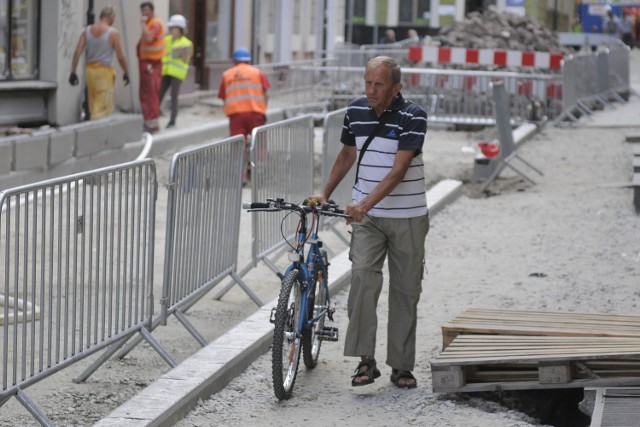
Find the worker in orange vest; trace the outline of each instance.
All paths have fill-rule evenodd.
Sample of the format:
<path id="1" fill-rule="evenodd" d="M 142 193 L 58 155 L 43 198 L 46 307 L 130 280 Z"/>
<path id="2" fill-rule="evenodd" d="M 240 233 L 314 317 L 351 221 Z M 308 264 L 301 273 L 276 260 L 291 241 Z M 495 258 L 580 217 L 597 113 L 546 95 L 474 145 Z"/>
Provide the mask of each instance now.
<path id="1" fill-rule="evenodd" d="M 139 92 L 140 104 L 144 120 L 144 130 L 151 133 L 159 131 L 159 95 L 162 76 L 162 59 L 165 53 L 165 27 L 161 20 L 154 15 L 154 7 L 152 2 L 144 2 L 140 4 L 142 30 L 140 39 L 137 46 L 137 51 L 139 67 L 140 83 Z"/>
<path id="2" fill-rule="evenodd" d="M 267 100 L 267 91 L 270 86 L 269 80 L 260 69 L 249 64 L 252 58 L 248 49 L 239 46 L 234 52 L 233 57 L 235 66 L 227 70 L 223 74 L 219 90 L 218 97 L 224 101 L 224 107 L 225 115 L 229 117 L 229 125 L 230 135 L 245 135 L 245 155 L 244 159 L 246 167 L 243 173 L 243 184 L 248 181 L 250 170 L 250 164 L 248 156 L 249 150 L 249 138 L 254 127 L 261 126 L 266 123 Z"/>

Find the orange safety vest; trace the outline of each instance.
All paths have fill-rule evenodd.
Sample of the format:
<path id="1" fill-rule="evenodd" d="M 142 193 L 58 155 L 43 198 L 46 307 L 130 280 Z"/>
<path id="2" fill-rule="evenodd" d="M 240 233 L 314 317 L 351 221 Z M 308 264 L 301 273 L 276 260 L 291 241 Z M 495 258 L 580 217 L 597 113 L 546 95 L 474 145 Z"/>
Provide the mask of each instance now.
<path id="1" fill-rule="evenodd" d="M 146 24 L 147 28 L 150 29 L 154 23 L 158 23 L 162 27 L 162 32 L 157 39 L 149 42 L 143 39 L 140 40 L 138 53 L 140 59 L 151 60 L 160 60 L 163 58 L 165 51 L 165 43 L 164 36 L 165 30 L 164 25 L 160 19 L 154 16 Z"/>
<path id="2" fill-rule="evenodd" d="M 261 75 L 261 71 L 257 68 L 245 63 L 241 63 L 224 72 L 222 77 L 225 91 L 224 106 L 224 111 L 227 116 L 238 113 L 247 112 L 254 112 L 266 115 L 267 107 L 266 95 L 263 86 Z"/>

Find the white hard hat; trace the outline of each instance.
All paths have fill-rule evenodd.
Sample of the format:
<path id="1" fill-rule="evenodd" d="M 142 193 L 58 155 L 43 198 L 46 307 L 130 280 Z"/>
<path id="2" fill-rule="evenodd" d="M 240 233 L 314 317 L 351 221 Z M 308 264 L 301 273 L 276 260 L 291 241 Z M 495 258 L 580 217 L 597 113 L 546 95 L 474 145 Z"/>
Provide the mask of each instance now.
<path id="1" fill-rule="evenodd" d="M 185 17 L 181 15 L 177 14 L 178 15 L 172 15 L 169 20 L 167 24 L 168 27 L 178 27 L 183 29 L 184 30 L 187 26 L 187 22 Z"/>

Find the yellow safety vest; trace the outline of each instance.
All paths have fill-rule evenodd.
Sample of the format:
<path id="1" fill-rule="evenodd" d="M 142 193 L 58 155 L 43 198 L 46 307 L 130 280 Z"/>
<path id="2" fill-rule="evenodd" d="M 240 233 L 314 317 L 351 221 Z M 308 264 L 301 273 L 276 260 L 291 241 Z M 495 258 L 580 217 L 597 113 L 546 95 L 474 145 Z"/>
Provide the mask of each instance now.
<path id="1" fill-rule="evenodd" d="M 175 41 L 172 35 L 165 36 L 166 54 L 162 59 L 163 64 L 162 75 L 168 75 L 181 80 L 185 80 L 187 76 L 189 67 L 189 63 L 184 61 L 179 53 L 180 49 L 192 49 L 193 44 L 187 37 L 182 36 Z"/>

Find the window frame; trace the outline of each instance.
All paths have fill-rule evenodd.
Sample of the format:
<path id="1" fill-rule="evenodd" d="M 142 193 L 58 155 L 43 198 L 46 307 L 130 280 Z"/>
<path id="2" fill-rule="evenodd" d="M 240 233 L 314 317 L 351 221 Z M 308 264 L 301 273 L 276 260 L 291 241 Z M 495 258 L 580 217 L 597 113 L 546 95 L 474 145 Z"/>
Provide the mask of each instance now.
<path id="1" fill-rule="evenodd" d="M 22 81 L 29 80 L 38 80 L 40 72 L 41 28 L 41 0 L 6 0 L 6 8 L 5 13 L 7 17 L 4 46 L 0 46 L 5 49 L 5 61 L 4 66 L 0 71 L 0 82 Z M 25 52 L 29 53 L 29 48 L 33 48 L 33 54 L 24 57 L 26 58 L 32 57 L 33 63 L 29 69 L 30 73 L 23 75 L 16 73 L 14 63 L 15 59 L 13 52 L 17 50 L 14 46 L 14 38 L 19 27 L 15 25 L 13 13 L 14 7 L 23 4 L 28 8 L 34 7 L 35 18 L 28 17 L 25 26 L 27 30 L 29 25 L 33 25 L 32 35 L 35 40 L 26 40 L 29 47 Z"/>

